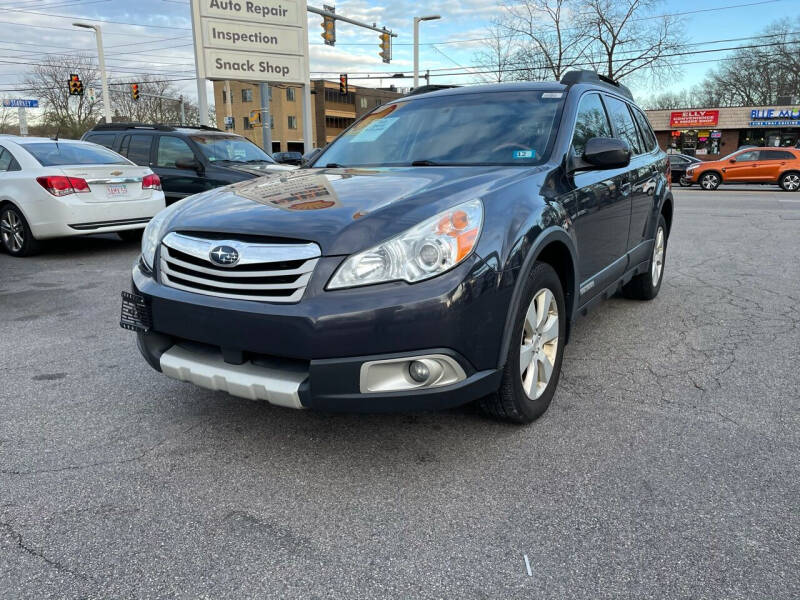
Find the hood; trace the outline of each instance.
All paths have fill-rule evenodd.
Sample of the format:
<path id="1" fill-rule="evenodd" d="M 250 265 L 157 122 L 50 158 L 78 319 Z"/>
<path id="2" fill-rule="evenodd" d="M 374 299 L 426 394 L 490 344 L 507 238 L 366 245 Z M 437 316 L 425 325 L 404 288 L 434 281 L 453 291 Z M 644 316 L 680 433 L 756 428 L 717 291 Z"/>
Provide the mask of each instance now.
<path id="1" fill-rule="evenodd" d="M 405 167 L 372 169 L 303 169 L 280 175 L 270 175 L 241 182 L 194 196 L 186 200 L 183 207 L 173 215 L 165 231 L 187 231 L 254 235 L 316 242 L 327 256 L 351 254 L 373 246 L 456 204 L 476 198 L 484 198 L 510 182 L 529 176 L 542 169 L 523 169 L 516 167 Z"/>

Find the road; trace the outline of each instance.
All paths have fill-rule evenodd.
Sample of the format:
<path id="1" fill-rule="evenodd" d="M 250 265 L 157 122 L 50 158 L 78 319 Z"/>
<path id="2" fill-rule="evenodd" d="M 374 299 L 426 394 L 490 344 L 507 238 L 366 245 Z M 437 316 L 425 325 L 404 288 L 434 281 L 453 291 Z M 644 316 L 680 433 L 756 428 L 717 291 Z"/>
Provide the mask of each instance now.
<path id="1" fill-rule="evenodd" d="M 0 598 L 523 598 L 527 599 L 606 598 L 797 598 L 800 593 L 800 365 L 800 194 L 745 188 L 716 191 L 676 190 L 676 215 L 661 293 L 654 302 L 640 303 L 615 297 L 579 322 L 565 354 L 561 384 L 549 412 L 535 424 L 523 428 L 487 421 L 469 407 L 441 413 L 371 416 L 297 412 L 242 400 L 176 382 L 152 371 L 138 355 L 132 334 L 118 328 L 119 291 L 126 288 L 137 245 L 100 237 L 56 242 L 42 256 L 19 260 L 0 254 L 0 390 Z"/>

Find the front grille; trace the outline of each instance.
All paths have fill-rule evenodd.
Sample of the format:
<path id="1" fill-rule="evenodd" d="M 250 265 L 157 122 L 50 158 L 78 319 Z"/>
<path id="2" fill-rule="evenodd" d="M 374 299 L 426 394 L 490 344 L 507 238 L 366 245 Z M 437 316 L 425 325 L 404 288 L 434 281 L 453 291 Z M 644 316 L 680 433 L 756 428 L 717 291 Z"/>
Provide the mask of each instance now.
<path id="1" fill-rule="evenodd" d="M 314 243 L 252 243 L 239 240 L 203 238 L 172 232 L 162 240 L 159 265 L 161 283 L 174 288 L 212 296 L 253 301 L 292 303 L 300 300 L 312 275 L 320 254 L 320 248 Z M 231 247 L 238 252 L 239 260 L 232 266 L 222 266 L 211 261 L 210 252 L 220 246 Z"/>

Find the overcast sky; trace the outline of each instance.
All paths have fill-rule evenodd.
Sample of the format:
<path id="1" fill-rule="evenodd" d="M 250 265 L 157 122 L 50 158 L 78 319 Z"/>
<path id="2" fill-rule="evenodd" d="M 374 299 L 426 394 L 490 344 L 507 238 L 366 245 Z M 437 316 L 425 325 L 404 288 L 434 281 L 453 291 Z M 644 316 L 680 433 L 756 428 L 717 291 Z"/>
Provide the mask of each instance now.
<path id="1" fill-rule="evenodd" d="M 188 0 L 0 0 L 0 97 L 28 97 L 24 91 L 18 91 L 31 62 L 45 54 L 78 51 L 96 52 L 92 31 L 73 28 L 70 23 L 79 19 L 102 25 L 109 73 L 115 81 L 134 81 L 139 73 L 146 72 L 173 80 L 187 96 L 196 96 L 191 39 L 191 24 Z M 336 3 L 337 13 L 390 28 L 400 36 L 394 40 L 393 62 L 387 66 L 379 60 L 378 34 L 343 23 L 337 23 L 337 46 L 332 48 L 322 44 L 320 16 L 309 14 L 309 34 L 312 77 L 335 77 L 338 72 L 350 72 L 353 83 L 365 85 L 389 85 L 389 79 L 355 80 L 360 72 L 379 72 L 389 74 L 412 71 L 412 17 L 423 14 L 440 14 L 443 19 L 421 24 L 421 69 L 448 69 L 475 65 L 474 54 L 482 42 L 469 40 L 485 36 L 487 26 L 499 10 L 493 0 L 428 0 L 423 3 L 404 0 L 346 0 Z M 670 0 L 661 6 L 664 13 L 686 13 L 686 42 L 695 43 L 744 37 L 759 33 L 766 25 L 779 19 L 794 19 L 800 0 Z M 675 89 L 696 84 L 713 62 L 684 66 L 682 78 L 668 83 Z M 467 76 L 431 79 L 437 83 L 475 83 L 479 76 Z M 716 60 L 725 57 L 725 52 L 687 57 L 683 62 Z M 717 44 L 692 47 L 698 49 L 721 48 L 748 42 L 722 42 Z M 633 91 L 642 96 L 655 91 L 639 83 Z M 411 85 L 410 80 L 395 79 L 394 83 L 404 87 Z"/>

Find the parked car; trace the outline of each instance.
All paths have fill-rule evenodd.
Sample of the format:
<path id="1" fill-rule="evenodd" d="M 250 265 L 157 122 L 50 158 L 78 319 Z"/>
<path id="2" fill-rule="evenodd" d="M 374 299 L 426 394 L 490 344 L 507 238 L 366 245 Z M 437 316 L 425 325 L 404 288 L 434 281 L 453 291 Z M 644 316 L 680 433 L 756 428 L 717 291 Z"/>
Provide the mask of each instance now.
<path id="1" fill-rule="evenodd" d="M 279 164 L 300 165 L 302 164 L 303 157 L 300 152 L 277 152 L 272 155 L 273 159 Z"/>
<path id="2" fill-rule="evenodd" d="M 207 127 L 180 127 L 135 123 L 101 123 L 94 127 L 81 138 L 102 145 L 119 153 L 139 165 L 150 167 L 161 179 L 168 204 L 188 196 L 222 186 L 272 173 L 285 173 L 295 167 L 278 164 L 258 146 L 242 136 Z"/>
<path id="3" fill-rule="evenodd" d="M 677 154 L 669 154 L 670 166 L 672 181 L 674 182 L 678 182 L 681 187 L 689 187 L 691 184 L 685 176 L 687 167 L 690 165 L 702 162 L 701 159 L 688 155 L 675 153 Z"/>
<path id="4" fill-rule="evenodd" d="M 420 410 L 458 405 L 477 399 L 488 415 L 522 424 L 545 412 L 557 388 L 564 349 L 576 317 L 619 290 L 628 298 L 650 301 L 659 293 L 673 214 L 667 155 L 659 149 L 652 128 L 626 88 L 589 72 L 570 72 L 558 83 L 531 82 L 457 88 L 397 99 L 367 114 L 323 150 L 307 170 L 237 184 L 190 198 L 167 208 L 148 226 L 132 276 L 132 292 L 123 292 L 123 327 L 138 331 L 138 346 L 147 363 L 167 376 L 238 396 L 295 408 L 355 411 Z"/>
<path id="5" fill-rule="evenodd" d="M 752 148 L 738 151 L 718 160 L 703 162 L 687 167 L 686 178 L 692 183 L 699 183 L 704 190 L 715 190 L 723 183 L 754 183 L 778 185 L 785 191 L 797 191 L 800 187 L 800 150 L 793 148 Z"/>
<path id="6" fill-rule="evenodd" d="M 2 135 L 0 139 L 0 240 L 4 249 L 14 257 L 28 256 L 39 250 L 40 240 L 97 233 L 115 232 L 123 239 L 132 239 L 140 237 L 145 224 L 166 205 L 158 176 L 146 167 L 137 166 L 118 154 L 92 143 L 78 141 Z"/>

